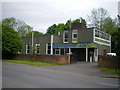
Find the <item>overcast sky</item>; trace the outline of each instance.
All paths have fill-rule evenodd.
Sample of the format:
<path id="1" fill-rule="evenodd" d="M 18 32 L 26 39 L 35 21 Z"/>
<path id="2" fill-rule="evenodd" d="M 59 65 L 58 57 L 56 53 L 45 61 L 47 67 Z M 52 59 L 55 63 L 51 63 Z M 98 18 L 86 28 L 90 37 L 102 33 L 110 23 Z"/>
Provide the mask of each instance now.
<path id="1" fill-rule="evenodd" d="M 107 10 L 111 18 L 112 16 L 113 20 L 118 14 L 118 1 L 120 1 L 120 0 L 4 0 L 4 3 L 2 0 L 2 17 L 3 19 L 9 17 L 15 17 L 17 19 L 23 20 L 24 22 L 34 28 L 34 30 L 39 31 L 45 33 L 48 27 L 55 23 L 56 24 L 60 23 L 64 23 L 71 18 L 72 20 L 77 18 L 82 17 L 86 19 L 87 19 L 87 15 L 90 15 L 91 11 L 93 8 L 98 9 L 96 8 L 102 7 Z"/>

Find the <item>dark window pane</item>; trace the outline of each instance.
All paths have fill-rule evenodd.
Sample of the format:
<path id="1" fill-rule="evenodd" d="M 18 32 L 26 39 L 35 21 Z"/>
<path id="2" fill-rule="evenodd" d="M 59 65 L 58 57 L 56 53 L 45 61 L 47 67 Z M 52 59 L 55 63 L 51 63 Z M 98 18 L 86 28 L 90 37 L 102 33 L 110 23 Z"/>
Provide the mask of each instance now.
<path id="1" fill-rule="evenodd" d="M 50 54 L 51 54 L 51 50 L 48 50 L 47 53 Z"/>
<path id="2" fill-rule="evenodd" d="M 73 34 L 73 38 L 77 38 L 77 34 Z"/>
<path id="3" fill-rule="evenodd" d="M 68 32 L 65 32 L 65 38 L 68 38 Z"/>
<path id="4" fill-rule="evenodd" d="M 53 54 L 55 54 L 55 49 L 53 49 Z"/>
<path id="5" fill-rule="evenodd" d="M 69 53 L 69 48 L 65 48 L 65 54 L 68 53 Z"/>
<path id="6" fill-rule="evenodd" d="M 28 51 L 27 49 L 27 53 L 30 53 L 29 49 Z"/>
<path id="7" fill-rule="evenodd" d="M 48 46 L 48 49 L 51 49 L 51 46 Z"/>
<path id="8" fill-rule="evenodd" d="M 59 54 L 64 55 L 64 48 L 61 48 L 61 53 Z"/>
<path id="9" fill-rule="evenodd" d="M 68 40 L 69 39 L 65 38 L 65 42 L 68 42 Z"/>

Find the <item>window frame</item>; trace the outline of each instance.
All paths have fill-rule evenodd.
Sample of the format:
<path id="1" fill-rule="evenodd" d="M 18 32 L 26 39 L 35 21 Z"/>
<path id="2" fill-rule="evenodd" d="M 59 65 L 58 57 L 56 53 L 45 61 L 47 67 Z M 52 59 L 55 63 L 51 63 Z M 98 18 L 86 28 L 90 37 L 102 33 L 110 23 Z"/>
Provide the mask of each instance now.
<path id="1" fill-rule="evenodd" d="M 58 55 L 60 55 L 60 48 L 57 48 L 55 48 L 55 55 Z M 56 54 L 57 50 L 58 49 L 59 54 L 58 52 L 58 54 L 57 53 Z"/>
<path id="2" fill-rule="evenodd" d="M 47 55 L 51 55 L 51 43 L 47 43 L 46 46 L 46 53 Z M 50 47 L 48 50 L 49 45 Z M 50 53 L 47 52 L 50 51 Z"/>
<path id="3" fill-rule="evenodd" d="M 78 42 L 78 30 L 73 30 L 72 33 L 72 43 L 77 43 Z M 75 33 L 77 36 L 77 37 L 74 37 Z M 73 40 L 76 39 L 76 41 Z"/>
<path id="4" fill-rule="evenodd" d="M 69 35 L 66 39 L 65 35 L 67 35 L 65 33 L 67 32 L 68 35 L 68 31 L 65 31 L 63 33 L 63 43 L 68 43 L 68 41 Z M 67 40 L 67 41 L 66 42 L 66 40 Z"/>
<path id="5" fill-rule="evenodd" d="M 30 54 L 30 45 L 28 44 L 26 44 L 26 54 Z M 29 48 L 28 49 L 28 47 L 29 47 Z"/>
<path id="6" fill-rule="evenodd" d="M 35 53 L 40 54 L 40 44 L 38 43 L 36 43 L 36 49 L 37 49 Z"/>

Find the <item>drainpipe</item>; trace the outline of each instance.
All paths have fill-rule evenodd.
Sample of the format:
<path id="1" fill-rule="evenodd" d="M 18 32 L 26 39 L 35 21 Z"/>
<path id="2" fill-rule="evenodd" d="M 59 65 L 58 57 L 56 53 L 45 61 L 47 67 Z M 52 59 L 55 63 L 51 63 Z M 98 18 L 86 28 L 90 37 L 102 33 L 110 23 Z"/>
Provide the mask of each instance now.
<path id="1" fill-rule="evenodd" d="M 34 36 L 34 32 L 32 32 L 32 54 L 33 52 L 33 48 Z"/>
<path id="2" fill-rule="evenodd" d="M 53 55 L 53 35 L 51 35 L 51 55 Z"/>

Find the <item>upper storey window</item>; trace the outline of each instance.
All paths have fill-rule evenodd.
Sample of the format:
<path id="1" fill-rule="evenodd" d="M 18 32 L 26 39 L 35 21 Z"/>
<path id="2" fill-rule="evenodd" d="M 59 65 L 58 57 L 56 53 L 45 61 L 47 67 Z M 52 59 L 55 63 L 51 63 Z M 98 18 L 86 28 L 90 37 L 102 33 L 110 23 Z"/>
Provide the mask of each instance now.
<path id="1" fill-rule="evenodd" d="M 63 37 L 64 43 L 68 43 L 68 31 L 64 31 Z"/>
<path id="2" fill-rule="evenodd" d="M 102 31 L 96 30 L 95 31 L 95 37 L 102 38 L 100 39 L 110 40 L 110 35 Z"/>
<path id="3" fill-rule="evenodd" d="M 73 30 L 72 35 L 72 41 L 73 43 L 77 43 L 78 41 L 78 31 L 77 30 Z"/>
<path id="4" fill-rule="evenodd" d="M 97 43 L 104 45 L 110 46 L 111 44 L 111 36 L 108 34 L 104 32 L 99 30 L 95 30 L 95 34 L 94 41 Z"/>

